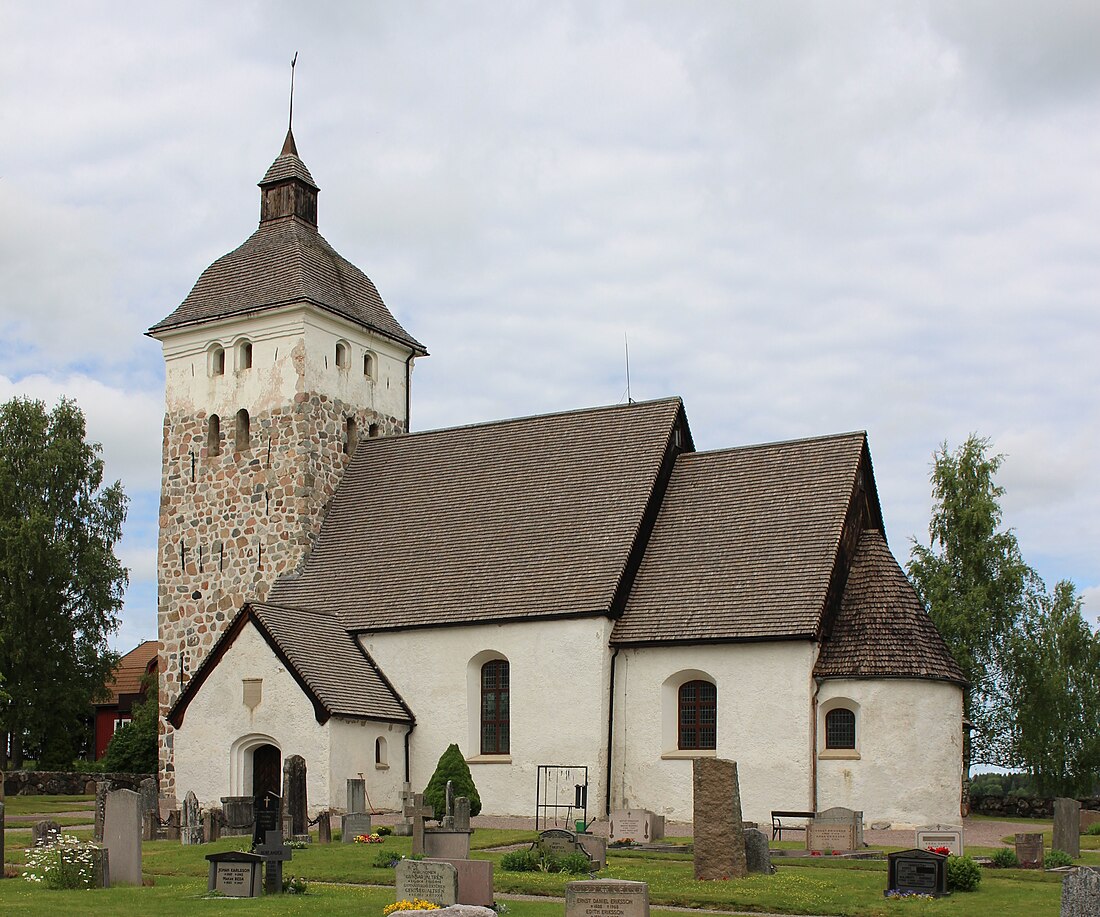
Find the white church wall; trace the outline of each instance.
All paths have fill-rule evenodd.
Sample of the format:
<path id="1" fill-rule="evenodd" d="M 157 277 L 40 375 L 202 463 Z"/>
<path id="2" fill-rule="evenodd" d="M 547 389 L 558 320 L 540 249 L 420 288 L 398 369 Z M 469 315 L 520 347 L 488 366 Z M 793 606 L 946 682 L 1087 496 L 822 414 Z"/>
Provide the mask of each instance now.
<path id="1" fill-rule="evenodd" d="M 174 734 L 176 785 L 179 798 L 193 790 L 202 806 L 218 805 L 222 796 L 252 794 L 250 749 L 267 742 L 279 748 L 282 761 L 295 753 L 305 758 L 307 769 L 307 794 L 312 811 L 325 806 L 329 796 L 330 730 L 317 722 L 313 705 L 253 625 L 247 624 L 190 702 L 181 727 Z M 243 680 L 262 679 L 260 702 L 252 710 L 244 703 Z"/>
<path id="2" fill-rule="evenodd" d="M 412 630 L 362 635 L 362 643 L 418 717 L 411 741 L 413 790 L 423 791 L 441 755 L 451 742 L 458 743 L 469 764 L 486 815 L 534 815 L 537 765 L 589 766 L 589 817 L 603 813 L 610 622 L 605 617 Z M 478 730 L 479 686 L 474 674 L 488 658 L 508 659 L 510 676 L 510 754 L 481 756 Z M 391 749 L 391 761 L 396 764 L 397 749 Z"/>
<path id="3" fill-rule="evenodd" d="M 332 748 L 329 781 L 331 797 L 327 804 L 332 808 L 346 810 L 347 800 L 346 789 L 348 778 L 365 778 L 368 807 L 400 809 L 400 793 L 404 778 L 404 737 L 408 725 L 344 719 L 335 717 L 330 722 Z"/>
<path id="4" fill-rule="evenodd" d="M 647 808 L 674 820 L 692 820 L 692 758 L 709 754 L 737 762 L 743 815 L 746 819 L 769 825 L 771 809 L 801 809 L 811 807 L 811 707 L 813 648 L 809 642 L 786 642 L 623 649 L 616 662 L 615 743 L 612 783 L 612 804 Z M 682 683 L 697 679 L 713 682 L 717 690 L 717 733 L 714 753 L 677 750 L 677 690 Z"/>
<path id="5" fill-rule="evenodd" d="M 962 690 L 957 686 L 944 682 L 902 679 L 831 679 L 823 682 L 818 695 L 818 808 L 841 806 L 863 811 L 865 823 L 889 822 L 895 827 L 959 822 L 962 769 Z M 853 751 L 825 749 L 825 717 L 829 710 L 841 705 L 856 711 L 856 747 Z"/>

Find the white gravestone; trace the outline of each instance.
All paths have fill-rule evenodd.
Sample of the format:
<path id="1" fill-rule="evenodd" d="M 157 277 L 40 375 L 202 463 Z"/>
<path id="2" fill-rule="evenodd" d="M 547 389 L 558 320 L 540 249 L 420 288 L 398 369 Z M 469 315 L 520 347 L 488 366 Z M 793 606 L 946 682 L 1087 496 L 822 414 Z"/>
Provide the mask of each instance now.
<path id="1" fill-rule="evenodd" d="M 647 884 L 643 882 L 611 879 L 569 882 L 566 886 L 566 917 L 649 917 L 650 910 Z"/>
<path id="2" fill-rule="evenodd" d="M 959 856 L 964 855 L 963 830 L 962 826 L 937 824 L 920 827 L 916 829 L 914 847 L 921 849 L 947 847 L 952 855 Z"/>

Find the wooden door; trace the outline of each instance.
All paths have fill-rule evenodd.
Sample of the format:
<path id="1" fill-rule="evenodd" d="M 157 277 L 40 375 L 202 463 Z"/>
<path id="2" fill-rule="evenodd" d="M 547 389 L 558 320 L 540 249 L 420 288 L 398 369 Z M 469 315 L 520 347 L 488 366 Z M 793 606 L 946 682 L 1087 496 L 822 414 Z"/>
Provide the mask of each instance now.
<path id="1" fill-rule="evenodd" d="M 281 756 L 278 748 L 269 744 L 264 744 L 256 748 L 253 753 L 253 783 L 252 794 L 254 798 L 260 797 L 269 792 L 279 795 L 281 791 Z"/>

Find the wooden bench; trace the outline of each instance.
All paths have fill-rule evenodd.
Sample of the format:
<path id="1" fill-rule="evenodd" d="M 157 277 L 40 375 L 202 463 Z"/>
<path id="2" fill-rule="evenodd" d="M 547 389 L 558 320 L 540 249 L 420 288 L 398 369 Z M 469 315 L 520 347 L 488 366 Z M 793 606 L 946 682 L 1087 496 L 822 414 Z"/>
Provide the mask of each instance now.
<path id="1" fill-rule="evenodd" d="M 774 810 L 771 812 L 772 830 L 772 840 L 782 840 L 782 834 L 784 830 L 791 830 L 806 831 L 806 825 L 791 826 L 783 824 L 782 819 L 787 818 L 814 819 L 815 813 L 811 811 L 800 811 Z"/>

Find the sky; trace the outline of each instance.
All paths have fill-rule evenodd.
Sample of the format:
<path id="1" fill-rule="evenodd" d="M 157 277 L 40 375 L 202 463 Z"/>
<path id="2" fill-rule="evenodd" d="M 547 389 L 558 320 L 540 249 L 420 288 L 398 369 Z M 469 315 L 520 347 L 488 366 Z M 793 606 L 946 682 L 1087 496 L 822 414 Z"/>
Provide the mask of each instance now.
<path id="1" fill-rule="evenodd" d="M 697 448 L 708 449 L 866 429 L 891 548 L 903 564 L 914 539 L 927 543 L 932 454 L 977 432 L 1002 454 L 1003 518 L 1046 583 L 1072 579 L 1094 624 L 1100 612 L 1100 231 L 1100 3 L 1081 2 L 629 2 L 59 3 L 0 3 L 0 397 L 75 398 L 87 415 L 90 438 L 102 443 L 108 479 L 121 479 L 132 502 L 120 553 L 131 572 L 116 649 L 156 637 L 156 546 L 164 376 L 160 346 L 142 333 L 181 303 L 204 267 L 248 237 L 258 221 L 258 181 L 279 151 L 286 131 L 290 60 L 297 51 L 294 127 L 298 150 L 320 187 L 320 232 L 372 278 L 396 318 L 432 352 L 415 366 L 412 421 L 414 431 L 624 401 L 628 342 L 631 398 L 683 397 Z"/>

